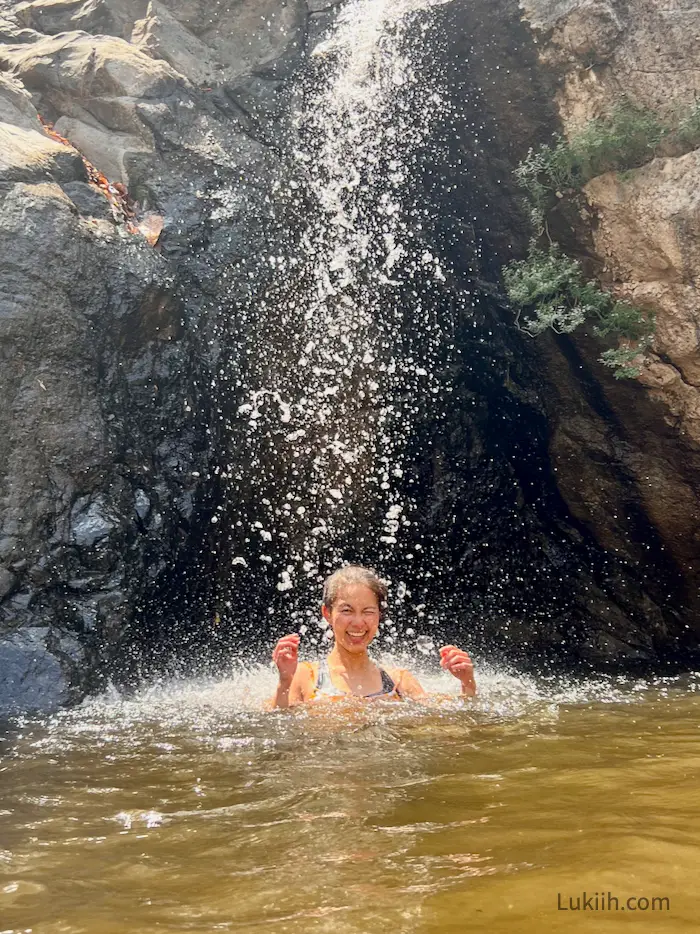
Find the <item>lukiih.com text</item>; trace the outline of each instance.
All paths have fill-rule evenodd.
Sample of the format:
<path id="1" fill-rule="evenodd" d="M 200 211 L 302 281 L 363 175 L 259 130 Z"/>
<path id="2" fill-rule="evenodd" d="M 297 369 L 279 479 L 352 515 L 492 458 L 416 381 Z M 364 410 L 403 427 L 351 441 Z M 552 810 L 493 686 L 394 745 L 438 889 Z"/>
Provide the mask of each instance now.
<path id="1" fill-rule="evenodd" d="M 670 911 L 670 900 L 668 896 L 655 896 L 651 897 L 641 896 L 617 896 L 610 892 L 597 892 L 589 893 L 585 891 L 579 894 L 571 895 L 557 892 L 557 911 L 595 911 L 599 912 L 608 911 L 612 912 L 621 911 Z"/>

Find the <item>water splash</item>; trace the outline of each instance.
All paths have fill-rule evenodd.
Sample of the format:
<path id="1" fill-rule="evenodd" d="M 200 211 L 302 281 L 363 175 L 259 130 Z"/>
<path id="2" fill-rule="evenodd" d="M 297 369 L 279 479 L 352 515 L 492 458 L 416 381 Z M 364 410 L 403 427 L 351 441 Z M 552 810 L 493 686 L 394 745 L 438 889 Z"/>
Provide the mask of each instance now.
<path id="1" fill-rule="evenodd" d="M 417 202 L 416 176 L 435 121 L 445 118 L 446 107 L 437 67 L 428 84 L 421 79 L 419 64 L 430 51 L 431 10 L 449 0 L 353 0 L 340 12 L 332 34 L 315 49 L 297 88 L 288 179 L 278 182 L 274 194 L 275 233 L 272 249 L 248 275 L 256 282 L 245 300 L 235 299 L 241 355 L 224 363 L 213 384 L 230 438 L 236 440 L 219 469 L 227 503 L 212 520 L 233 542 L 229 591 L 258 590 L 264 576 L 272 614 L 286 608 L 296 625 L 317 612 L 308 609 L 308 594 L 329 570 L 346 560 L 372 561 L 381 568 L 397 550 L 409 563 L 413 556 L 408 535 L 412 507 L 407 449 L 419 417 L 438 418 L 446 389 L 438 373 L 451 321 L 442 318 L 435 296 L 446 278 L 440 263 L 420 239 L 425 208 Z"/>
<path id="2" fill-rule="evenodd" d="M 50 748 L 90 734 L 107 746 L 118 735 L 132 730 L 152 740 L 152 734 L 158 731 L 160 748 L 169 752 L 164 729 L 190 728 L 199 736 L 231 732 L 236 724 L 242 730 L 253 724 L 260 728 L 260 741 L 274 745 L 271 735 L 287 729 L 289 712 L 270 712 L 264 709 L 266 701 L 273 695 L 277 680 L 271 666 L 238 660 L 226 676 L 155 680 L 129 696 L 113 690 L 84 701 L 79 707 L 61 711 L 45 721 L 26 716 L 15 721 L 30 739 L 34 726 L 39 728 L 38 748 Z M 529 674 L 479 661 L 477 665 L 479 696 L 465 705 L 460 699 L 458 681 L 424 659 L 404 653 L 381 655 L 381 664 L 409 667 L 432 697 L 426 704 L 417 702 L 362 704 L 371 720 L 381 723 L 407 719 L 434 723 L 434 714 L 483 723 L 530 719 L 545 723 L 558 716 L 560 709 L 599 705 L 634 704 L 700 692 L 700 673 L 649 679 L 618 675 L 536 677 Z M 297 711 L 303 718 L 312 707 L 331 713 L 335 705 L 306 705 Z"/>

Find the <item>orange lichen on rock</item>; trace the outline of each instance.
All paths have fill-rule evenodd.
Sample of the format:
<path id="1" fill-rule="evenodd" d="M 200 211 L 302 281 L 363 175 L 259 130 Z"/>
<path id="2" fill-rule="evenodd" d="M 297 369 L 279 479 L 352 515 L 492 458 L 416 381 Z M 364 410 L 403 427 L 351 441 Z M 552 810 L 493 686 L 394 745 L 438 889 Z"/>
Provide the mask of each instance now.
<path id="1" fill-rule="evenodd" d="M 164 226 L 164 219 L 161 215 L 150 213 L 144 216 L 139 222 L 137 226 L 137 231 L 154 247 L 158 242 Z"/>
<path id="2" fill-rule="evenodd" d="M 138 222 L 137 218 L 138 204 L 132 200 L 125 185 L 120 182 L 112 182 L 102 173 L 66 138 L 57 133 L 52 125 L 39 116 L 39 120 L 45 133 L 52 139 L 77 150 L 85 166 L 89 182 L 101 191 L 108 201 L 115 221 L 123 223 L 129 233 L 142 235 L 153 247 L 157 244 L 164 226 L 163 216 L 151 213 L 146 215 Z"/>

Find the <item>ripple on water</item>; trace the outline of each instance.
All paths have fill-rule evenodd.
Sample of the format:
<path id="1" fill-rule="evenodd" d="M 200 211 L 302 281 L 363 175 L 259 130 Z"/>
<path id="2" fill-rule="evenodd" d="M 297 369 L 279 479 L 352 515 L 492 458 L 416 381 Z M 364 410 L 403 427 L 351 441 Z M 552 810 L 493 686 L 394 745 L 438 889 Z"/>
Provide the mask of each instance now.
<path id="1" fill-rule="evenodd" d="M 688 880 L 699 867 L 700 801 L 695 785 L 700 704 L 696 676 L 646 682 L 624 678 L 539 680 L 481 665 L 480 698 L 463 704 L 447 676 L 423 669 L 421 679 L 441 696 L 432 703 L 343 704 L 268 713 L 259 708 L 273 686 L 269 668 L 254 668 L 230 678 L 156 684 L 126 699 L 111 693 L 42 721 L 26 718 L 13 737 L 0 776 L 4 807 L 0 815 L 0 912 L 5 928 L 42 934 L 225 930 L 366 932 L 375 926 L 414 931 L 445 930 L 467 910 L 477 930 L 499 931 L 509 915 L 504 905 L 520 898 L 534 913 L 519 929 L 528 934 L 557 923 L 548 906 L 558 886 L 596 878 L 641 894 L 668 888 L 676 897 L 679 919 L 685 918 L 684 895 L 673 878 Z"/>

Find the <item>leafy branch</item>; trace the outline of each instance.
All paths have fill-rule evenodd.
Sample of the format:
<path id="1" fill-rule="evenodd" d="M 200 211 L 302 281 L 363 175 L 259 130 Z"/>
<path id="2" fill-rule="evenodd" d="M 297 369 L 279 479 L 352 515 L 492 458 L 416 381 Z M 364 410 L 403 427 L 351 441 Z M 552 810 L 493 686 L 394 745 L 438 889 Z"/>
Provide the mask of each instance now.
<path id="1" fill-rule="evenodd" d="M 508 296 L 517 313 L 516 324 L 533 337 L 549 329 L 568 334 L 589 320 L 596 336 L 624 342 L 623 346 L 603 351 L 599 361 L 614 369 L 616 378 L 636 378 L 641 372 L 634 362 L 651 344 L 655 328 L 653 317 L 632 305 L 617 300 L 593 281 L 586 280 L 578 261 L 564 255 L 548 234 L 547 215 L 558 200 L 579 191 L 593 178 L 610 171 L 625 173 L 650 161 L 662 145 L 683 153 L 700 146 L 700 101 L 676 116 L 672 124 L 663 124 L 656 114 L 625 100 L 616 105 L 608 114 L 592 121 L 569 140 L 557 134 L 552 142 L 531 150 L 515 171 L 515 176 L 527 199 L 534 236 L 526 259 L 510 263 L 503 272 Z M 539 249 L 538 242 L 546 233 L 549 244 L 548 250 Z"/>
<path id="2" fill-rule="evenodd" d="M 579 262 L 562 254 L 556 245 L 545 251 L 533 245 L 526 259 L 509 264 L 504 270 L 504 280 L 509 300 L 517 310 L 516 324 L 523 331 L 534 337 L 550 329 L 559 334 L 570 333 L 587 321 L 592 323 L 593 334 L 601 338 L 612 337 L 626 342 L 627 346 L 606 350 L 600 357 L 601 363 L 614 369 L 616 378 L 635 378 L 640 375 L 640 368 L 633 363 L 650 344 L 654 331 L 654 320 L 634 306 L 616 299 L 592 280 L 586 280 Z"/>

